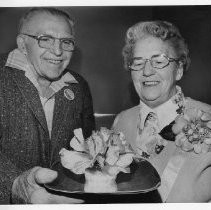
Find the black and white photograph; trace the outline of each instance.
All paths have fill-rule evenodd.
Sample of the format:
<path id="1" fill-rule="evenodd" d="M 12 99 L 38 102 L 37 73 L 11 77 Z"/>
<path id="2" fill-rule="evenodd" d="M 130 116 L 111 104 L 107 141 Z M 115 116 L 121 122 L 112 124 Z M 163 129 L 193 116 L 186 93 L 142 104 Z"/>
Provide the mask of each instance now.
<path id="1" fill-rule="evenodd" d="M 211 5 L 200 4 L 182 5 L 158 4 L 132 5 L 125 4 L 115 5 L 73 5 L 70 1 L 69 5 L 36 5 L 12 5 L 0 6 L 0 182 L 0 205 L 13 206 L 35 204 L 78 204 L 71 207 L 87 204 L 123 204 L 182 204 L 211 203 Z"/>

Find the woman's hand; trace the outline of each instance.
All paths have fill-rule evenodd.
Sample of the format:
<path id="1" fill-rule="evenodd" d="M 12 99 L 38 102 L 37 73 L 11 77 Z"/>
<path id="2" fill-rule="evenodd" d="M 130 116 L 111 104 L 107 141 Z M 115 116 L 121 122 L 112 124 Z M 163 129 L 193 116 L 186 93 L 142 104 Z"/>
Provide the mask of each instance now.
<path id="1" fill-rule="evenodd" d="M 83 203 L 83 200 L 76 199 L 68 197 L 56 195 L 57 194 L 52 194 L 46 191 L 46 189 L 42 186 L 43 184 L 52 182 L 57 176 L 57 172 L 47 168 L 35 167 L 25 172 L 15 179 L 12 189 L 12 202 L 15 203 L 19 203 L 44 204 L 64 204 L 79 203 Z"/>

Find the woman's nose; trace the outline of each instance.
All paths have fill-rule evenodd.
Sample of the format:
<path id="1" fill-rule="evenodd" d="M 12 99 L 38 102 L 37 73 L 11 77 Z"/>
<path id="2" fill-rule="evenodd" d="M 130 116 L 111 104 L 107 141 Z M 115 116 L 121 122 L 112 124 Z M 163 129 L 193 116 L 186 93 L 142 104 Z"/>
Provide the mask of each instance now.
<path id="1" fill-rule="evenodd" d="M 146 60 L 145 66 L 143 70 L 143 75 L 146 76 L 150 76 L 154 74 L 155 74 L 155 70 L 152 66 L 150 62 L 150 60 Z"/>

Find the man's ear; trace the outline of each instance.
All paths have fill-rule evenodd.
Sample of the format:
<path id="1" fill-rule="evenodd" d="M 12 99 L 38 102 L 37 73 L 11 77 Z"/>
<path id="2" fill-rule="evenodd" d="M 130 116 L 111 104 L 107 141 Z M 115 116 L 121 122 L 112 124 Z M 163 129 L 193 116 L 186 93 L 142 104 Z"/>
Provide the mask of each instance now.
<path id="1" fill-rule="evenodd" d="M 182 78 L 184 70 L 183 64 L 184 63 L 180 62 L 177 70 L 176 79 L 178 81 Z"/>
<path id="2" fill-rule="evenodd" d="M 16 39 L 18 48 L 22 53 L 26 55 L 27 54 L 25 41 L 23 36 L 22 35 L 18 35 Z"/>

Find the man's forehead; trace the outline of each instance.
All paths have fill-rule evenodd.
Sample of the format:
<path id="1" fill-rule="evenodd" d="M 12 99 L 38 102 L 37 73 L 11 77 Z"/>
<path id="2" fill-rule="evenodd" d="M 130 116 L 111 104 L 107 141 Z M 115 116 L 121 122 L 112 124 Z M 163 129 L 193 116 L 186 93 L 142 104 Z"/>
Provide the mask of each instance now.
<path id="1" fill-rule="evenodd" d="M 59 16 L 44 12 L 38 12 L 36 13 L 31 15 L 30 17 L 25 23 L 22 29 L 22 31 L 27 32 L 31 32 L 35 33 L 51 31 L 54 32 L 58 31 L 66 33 L 71 35 L 72 33 L 72 28 L 70 24 L 67 19 L 61 16 Z"/>

